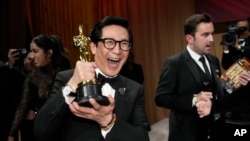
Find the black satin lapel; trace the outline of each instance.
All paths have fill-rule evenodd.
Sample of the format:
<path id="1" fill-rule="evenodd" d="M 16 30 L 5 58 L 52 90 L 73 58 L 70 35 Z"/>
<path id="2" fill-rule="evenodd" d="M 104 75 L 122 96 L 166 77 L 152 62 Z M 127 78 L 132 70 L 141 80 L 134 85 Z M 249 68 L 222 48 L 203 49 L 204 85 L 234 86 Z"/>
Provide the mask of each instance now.
<path id="1" fill-rule="evenodd" d="M 124 87 L 125 85 L 121 78 L 122 77 L 119 77 L 118 82 L 116 84 L 114 90 L 115 88 L 115 107 L 114 112 L 118 115 L 116 116 L 121 117 L 123 113 L 124 110 L 120 110 L 126 108 L 125 106 L 125 102 L 127 98 L 128 95 L 126 94 L 128 93 L 127 88 Z"/>
<path id="2" fill-rule="evenodd" d="M 186 60 L 186 63 L 189 69 L 194 77 L 198 84 L 202 84 L 201 80 L 202 80 L 200 75 L 199 74 L 198 68 L 197 65 L 194 60 L 190 58 L 191 59 Z"/>
<path id="3" fill-rule="evenodd" d="M 182 55 L 184 58 L 184 60 L 188 68 L 191 72 L 194 77 L 195 81 L 199 84 L 202 84 L 201 80 L 202 80 L 200 75 L 199 74 L 198 68 L 196 63 L 191 57 L 187 50 L 188 49 L 184 49 L 182 53 Z"/>
<path id="4" fill-rule="evenodd" d="M 124 108 L 124 100 L 123 102 L 122 97 L 119 93 L 118 90 L 116 90 L 115 95 L 115 105 L 114 112 L 118 115 L 116 116 L 121 117 L 122 115 L 122 111 L 124 110 L 119 110 Z"/>

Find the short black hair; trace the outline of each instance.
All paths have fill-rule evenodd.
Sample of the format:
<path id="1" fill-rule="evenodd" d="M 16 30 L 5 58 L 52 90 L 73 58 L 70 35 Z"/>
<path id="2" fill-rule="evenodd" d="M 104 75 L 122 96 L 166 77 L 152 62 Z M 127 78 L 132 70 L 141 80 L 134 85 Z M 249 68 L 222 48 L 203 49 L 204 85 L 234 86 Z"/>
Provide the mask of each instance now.
<path id="1" fill-rule="evenodd" d="M 203 23 L 208 23 L 212 22 L 212 18 L 207 14 L 203 13 L 204 14 L 195 14 L 187 18 L 184 25 L 184 33 L 185 35 L 190 34 L 194 36 L 195 31 L 196 33 L 196 28 L 198 24 Z"/>
<path id="2" fill-rule="evenodd" d="M 102 30 L 105 26 L 114 25 L 118 25 L 124 27 L 126 29 L 127 29 L 129 37 L 129 41 L 132 45 L 133 43 L 133 38 L 131 29 L 130 29 L 128 21 L 124 18 L 123 17 L 115 16 L 108 16 L 106 17 L 95 25 L 91 31 L 90 33 L 90 37 L 91 41 L 95 43 L 96 45 L 97 43 L 101 37 L 102 35 Z"/>

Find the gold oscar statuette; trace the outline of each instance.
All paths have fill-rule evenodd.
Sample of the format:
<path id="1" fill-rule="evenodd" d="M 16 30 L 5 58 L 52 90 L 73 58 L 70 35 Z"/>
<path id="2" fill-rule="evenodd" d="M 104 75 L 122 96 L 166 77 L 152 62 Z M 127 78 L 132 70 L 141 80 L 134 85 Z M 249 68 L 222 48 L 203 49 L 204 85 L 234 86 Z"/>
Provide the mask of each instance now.
<path id="1" fill-rule="evenodd" d="M 76 101 L 79 105 L 88 107 L 92 107 L 92 106 L 89 102 L 89 98 L 94 98 L 99 104 L 104 105 L 108 105 L 109 103 L 109 101 L 107 97 L 102 95 L 100 81 L 97 80 L 99 79 L 93 79 L 95 80 L 90 80 L 84 81 L 78 85 L 77 92 Z M 80 53 L 80 60 L 86 62 L 93 62 L 94 60 L 94 56 L 91 51 L 90 48 L 90 38 L 83 35 L 83 25 L 79 25 L 78 29 L 79 31 L 79 35 L 75 36 L 73 36 L 73 40 L 74 46 L 75 48 L 79 49 Z"/>

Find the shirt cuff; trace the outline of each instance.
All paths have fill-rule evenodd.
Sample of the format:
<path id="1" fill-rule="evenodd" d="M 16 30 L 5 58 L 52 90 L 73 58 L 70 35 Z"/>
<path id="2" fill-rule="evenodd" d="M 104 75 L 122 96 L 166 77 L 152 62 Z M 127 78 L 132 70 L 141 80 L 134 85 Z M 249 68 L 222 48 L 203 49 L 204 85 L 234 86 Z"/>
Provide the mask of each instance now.
<path id="1" fill-rule="evenodd" d="M 69 104 L 73 103 L 71 102 L 74 101 L 75 97 L 73 96 L 69 96 L 69 93 L 68 95 L 65 93 L 64 92 L 62 89 L 62 93 L 66 103 Z"/>
<path id="2" fill-rule="evenodd" d="M 227 54 L 229 53 L 229 50 L 223 50 L 224 53 Z"/>
<path id="3" fill-rule="evenodd" d="M 100 126 L 101 128 L 101 132 L 104 138 L 106 137 L 106 136 L 110 131 L 113 127 L 115 123 L 116 119 L 116 114 L 113 114 L 111 121 L 107 124 L 109 125 L 104 126 Z"/>
<path id="4" fill-rule="evenodd" d="M 112 128 L 114 124 L 107 130 L 105 130 L 101 129 L 101 132 L 104 138 L 106 138 L 106 136 L 110 131 Z"/>

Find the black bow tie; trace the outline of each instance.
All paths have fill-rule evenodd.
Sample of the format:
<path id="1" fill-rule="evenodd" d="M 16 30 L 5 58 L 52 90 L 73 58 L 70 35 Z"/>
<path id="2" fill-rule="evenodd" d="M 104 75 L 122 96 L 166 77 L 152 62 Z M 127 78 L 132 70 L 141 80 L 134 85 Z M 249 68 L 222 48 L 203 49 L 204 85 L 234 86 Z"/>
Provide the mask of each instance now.
<path id="1" fill-rule="evenodd" d="M 122 95 L 126 94 L 127 91 L 126 88 L 119 88 L 119 85 L 122 84 L 118 82 L 119 78 L 119 75 L 115 77 L 109 78 L 106 77 L 99 73 L 97 77 L 98 81 L 100 81 L 101 85 L 104 85 L 105 83 L 109 83 L 112 88 L 118 91 L 119 94 Z"/>
<path id="2" fill-rule="evenodd" d="M 99 73 L 97 78 L 101 83 L 102 84 L 106 83 L 113 84 L 118 80 L 118 77 L 116 77 L 108 78 Z"/>

